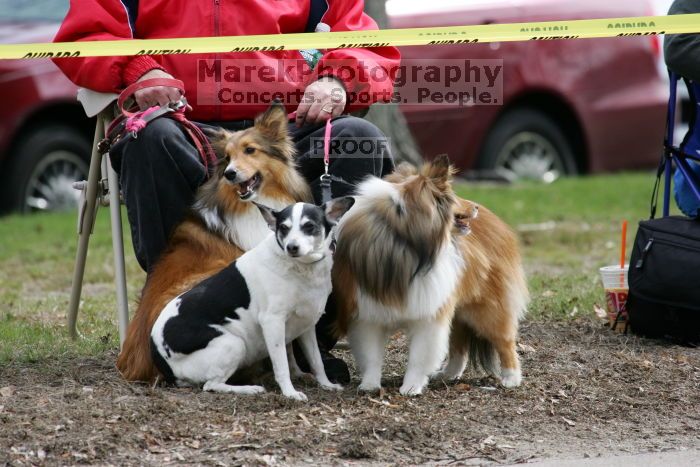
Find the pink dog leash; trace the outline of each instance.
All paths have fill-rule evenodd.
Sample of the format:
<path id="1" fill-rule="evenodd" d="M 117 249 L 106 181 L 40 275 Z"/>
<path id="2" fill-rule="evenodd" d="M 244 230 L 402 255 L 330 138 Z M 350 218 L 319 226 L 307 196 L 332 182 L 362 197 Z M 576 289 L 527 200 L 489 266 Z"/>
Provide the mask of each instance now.
<path id="1" fill-rule="evenodd" d="M 156 116 L 152 116 L 156 111 L 160 110 L 160 106 L 153 106 L 143 111 L 134 113 L 126 118 L 125 126 L 125 130 L 130 133 L 131 133 L 133 137 L 136 137 L 137 133 L 146 127 L 147 123 Z"/>
<path id="2" fill-rule="evenodd" d="M 330 117 L 326 122 L 324 136 L 324 173 L 320 178 L 320 182 L 322 197 L 322 202 L 325 203 L 329 202 L 332 198 L 331 185 L 332 178 L 329 173 L 330 153 L 330 144 L 332 125 Z"/>
<path id="3" fill-rule="evenodd" d="M 329 174 L 330 154 L 330 148 L 332 125 L 332 119 L 330 118 L 325 122 L 324 141 L 324 173 L 320 178 L 320 182 L 322 199 L 322 203 L 326 203 L 332 199 L 331 184 L 333 176 Z M 289 120 L 296 120 L 296 111 L 289 114 L 288 115 Z"/>
<path id="4" fill-rule="evenodd" d="M 324 174 L 321 174 L 320 181 L 322 204 L 330 202 L 332 198 L 331 183 L 335 177 L 329 173 L 330 155 L 330 148 L 332 125 L 332 118 L 330 118 L 325 122 L 324 137 Z M 335 253 L 336 243 L 335 233 L 333 233 L 330 248 L 331 254 Z M 289 114 L 288 117 L 291 121 L 296 119 L 296 111 Z M 335 178 L 339 181 L 343 179 Z"/>
<path id="5" fill-rule="evenodd" d="M 185 112 L 188 108 L 187 102 L 184 96 L 185 92 L 184 83 L 179 80 L 168 78 L 154 78 L 134 83 L 120 93 L 117 104 L 120 115 L 114 119 L 107 130 L 105 138 L 98 143 L 98 150 L 103 154 L 108 152 L 113 145 L 124 136 L 129 135 L 133 138 L 137 138 L 138 133 L 146 127 L 151 121 L 161 117 L 167 117 L 177 121 L 188 134 L 192 140 L 209 176 L 217 163 L 217 157 L 208 139 L 199 127 L 186 118 Z M 125 108 L 128 101 L 137 91 L 154 86 L 164 86 L 177 88 L 181 93 L 181 100 L 176 103 L 171 103 L 161 106 L 154 106 L 139 112 L 136 105 L 129 109 Z"/>

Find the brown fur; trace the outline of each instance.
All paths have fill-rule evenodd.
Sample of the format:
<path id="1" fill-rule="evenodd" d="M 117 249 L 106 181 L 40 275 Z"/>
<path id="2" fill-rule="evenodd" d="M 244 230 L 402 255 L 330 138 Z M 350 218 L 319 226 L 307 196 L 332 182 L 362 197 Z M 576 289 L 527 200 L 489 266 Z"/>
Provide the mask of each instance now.
<path id="1" fill-rule="evenodd" d="M 525 311 L 523 307 L 527 304 L 529 297 L 516 235 L 507 225 L 488 209 L 479 207 L 478 217 L 470 222 L 471 233 L 454 237 L 466 264 L 456 292 L 457 301 L 450 342 L 450 357 L 469 354 L 472 366 L 476 368 L 480 366 L 494 373 L 497 367 L 495 356 L 490 349 L 495 349 L 501 368 L 518 369 L 519 365 L 516 346 L 519 319 Z M 458 213 L 472 213 L 473 203 L 460 199 L 457 208 Z M 518 304 L 511 303 L 517 296 L 522 301 Z"/>
<path id="2" fill-rule="evenodd" d="M 519 320 L 529 299 L 516 236 L 510 228 L 488 209 L 478 207 L 475 203 L 456 197 L 451 187 L 452 168 L 446 157 L 441 157 L 419 169 L 403 164 L 385 180 L 395 185 L 401 195 L 405 213 L 390 198 L 362 205 L 362 213 L 347 217 L 340 230 L 333 271 L 334 284 L 343 284 L 333 288 L 339 309 L 336 327 L 339 335 L 345 334 L 358 309 L 356 299 L 358 287 L 381 303 L 401 308 L 416 270 L 432 267 L 432 261 L 447 241 L 453 241 L 464 261 L 465 266 L 452 298 L 439 312 L 439 319 L 452 319 L 449 358 L 470 355 L 472 364 L 494 371 L 498 365 L 493 356 L 495 351 L 503 368 L 513 369 L 520 368 L 515 347 Z"/>
<path id="3" fill-rule="evenodd" d="M 127 334 L 122 350 L 117 360 L 117 367 L 125 379 L 132 381 L 153 381 L 158 373 L 151 359 L 150 342 L 151 329 L 160 312 L 168 302 L 197 283 L 219 271 L 243 254 L 243 250 L 215 232 L 211 232 L 198 214 L 197 209 L 193 209 L 184 221 L 175 230 L 170 240 L 168 247 L 148 277 L 136 312 L 128 327 Z M 196 205 L 212 208 L 222 217 L 227 214 L 241 214 L 250 209 L 257 209 L 254 205 L 240 200 L 237 186 L 228 182 L 221 176 L 230 159 L 234 159 L 238 171 L 242 171 L 248 178 L 259 172 L 263 180 L 258 192 L 268 198 L 278 199 L 290 204 L 299 201 L 308 201 L 312 200 L 309 188 L 294 167 L 294 147 L 287 133 L 287 116 L 282 105 L 273 105 L 269 110 L 257 118 L 253 128 L 234 133 L 220 131 L 216 146 L 222 158 L 215 174 L 199 189 Z M 245 152 L 246 147 L 252 147 L 256 150 L 251 154 Z"/>

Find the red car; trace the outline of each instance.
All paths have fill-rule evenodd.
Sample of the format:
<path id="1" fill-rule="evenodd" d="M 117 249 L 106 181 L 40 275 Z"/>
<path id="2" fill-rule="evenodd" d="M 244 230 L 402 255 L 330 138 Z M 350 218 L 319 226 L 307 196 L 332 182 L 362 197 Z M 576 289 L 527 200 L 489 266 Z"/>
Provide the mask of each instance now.
<path id="1" fill-rule="evenodd" d="M 18 210 L 23 212 L 75 208 L 78 192 L 72 188 L 72 181 L 87 179 L 87 175 L 94 123 L 88 120 L 76 98 L 77 88 L 48 60 L 0 60 L 0 200 L 0 211 Z M 0 3 L 0 43 L 51 42 L 68 8 L 68 0 L 11 0 Z"/>
<path id="2" fill-rule="evenodd" d="M 662 143 L 668 91 L 658 66 L 660 43 L 657 37 L 612 38 L 418 47 L 402 47 L 402 56 L 407 62 L 414 59 L 440 66 L 454 59 L 502 59 L 503 69 L 502 99 L 499 105 L 458 106 L 454 105 L 401 105 L 417 143 L 427 158 L 446 152 L 461 169 L 494 169 L 508 178 L 529 178 L 550 182 L 561 175 L 649 167 L 658 163 Z M 624 17 L 653 15 L 652 4 L 639 0 L 471 0 L 388 0 L 387 7 L 391 27 L 398 28 Z"/>

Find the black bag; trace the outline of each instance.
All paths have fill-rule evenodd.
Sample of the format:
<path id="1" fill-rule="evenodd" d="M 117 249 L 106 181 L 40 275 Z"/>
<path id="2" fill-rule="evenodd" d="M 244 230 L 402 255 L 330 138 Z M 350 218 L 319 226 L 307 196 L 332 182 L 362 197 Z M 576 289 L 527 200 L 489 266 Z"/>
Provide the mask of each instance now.
<path id="1" fill-rule="evenodd" d="M 640 222 L 633 249 L 628 273 L 629 293 L 626 307 L 631 331 L 642 336 L 660 338 L 670 338 L 679 343 L 694 345 L 700 344 L 700 221 L 681 216 L 672 216 Z"/>

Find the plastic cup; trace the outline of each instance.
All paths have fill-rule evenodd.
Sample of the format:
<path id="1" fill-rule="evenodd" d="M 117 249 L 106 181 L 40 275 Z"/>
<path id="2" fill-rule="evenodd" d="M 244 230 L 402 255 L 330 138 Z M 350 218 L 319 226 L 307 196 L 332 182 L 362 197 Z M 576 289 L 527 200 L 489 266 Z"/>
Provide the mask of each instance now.
<path id="1" fill-rule="evenodd" d="M 605 294 L 607 313 L 611 328 L 620 332 L 625 331 L 627 320 L 627 312 L 625 307 L 628 295 L 628 272 L 629 264 L 622 268 L 618 265 L 612 265 L 599 268 L 600 273 Z"/>

